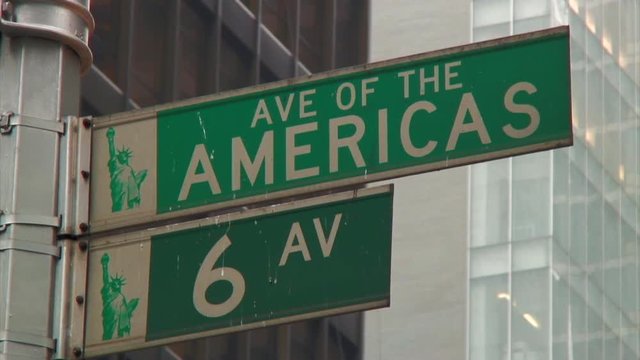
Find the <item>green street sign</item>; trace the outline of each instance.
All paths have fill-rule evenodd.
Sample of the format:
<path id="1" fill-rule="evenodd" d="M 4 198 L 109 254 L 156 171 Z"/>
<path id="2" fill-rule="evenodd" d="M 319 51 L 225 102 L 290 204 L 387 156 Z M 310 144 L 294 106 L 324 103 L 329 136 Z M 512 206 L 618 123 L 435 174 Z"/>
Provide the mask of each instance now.
<path id="1" fill-rule="evenodd" d="M 97 119 L 93 133 L 91 229 L 95 232 L 131 225 L 188 216 L 209 211 L 435 170 L 568 145 L 572 144 L 568 26 L 551 29 L 275 83 Z"/>
<path id="2" fill-rule="evenodd" d="M 389 306 L 393 187 L 387 186 L 355 190 L 187 222 L 175 225 L 101 237 L 93 236 L 90 242 L 86 317 L 85 356 L 89 357 L 295 321 Z"/>

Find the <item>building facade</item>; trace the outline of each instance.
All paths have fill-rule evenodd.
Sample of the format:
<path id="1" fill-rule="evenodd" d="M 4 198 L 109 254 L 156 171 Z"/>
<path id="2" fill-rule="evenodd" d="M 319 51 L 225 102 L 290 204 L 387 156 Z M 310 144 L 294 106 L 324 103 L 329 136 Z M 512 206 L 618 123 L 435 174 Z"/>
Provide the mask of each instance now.
<path id="1" fill-rule="evenodd" d="M 81 114 L 88 115 L 105 115 L 254 85 L 367 62 L 368 51 L 369 1 L 279 0 L 95 0 L 90 3 L 97 27 L 91 42 L 95 63 L 83 79 Z M 362 359 L 362 314 L 350 314 L 181 343 L 161 347 L 102 357 L 106 359 L 235 359 L 258 360 L 285 359 Z"/>
<path id="2" fill-rule="evenodd" d="M 639 233 L 639 197 L 640 69 L 640 4 L 636 1 L 580 1 L 529 1 L 477 0 L 473 2 L 472 29 L 473 42 L 565 24 L 571 25 L 571 68 L 574 147 L 471 166 L 470 176 L 469 309 L 468 359 L 625 359 L 639 359 Z"/>
<path id="3" fill-rule="evenodd" d="M 468 166 L 395 179 L 391 277 L 391 308 L 365 312 L 364 317 L 364 358 L 376 360 L 393 359 L 413 360 L 430 359 L 464 359 L 466 333 L 468 205 L 469 198 L 468 183 Z M 471 9 L 467 0 L 429 1 L 428 6 L 424 0 L 373 0 L 371 6 L 370 61 L 375 62 L 469 43 Z"/>

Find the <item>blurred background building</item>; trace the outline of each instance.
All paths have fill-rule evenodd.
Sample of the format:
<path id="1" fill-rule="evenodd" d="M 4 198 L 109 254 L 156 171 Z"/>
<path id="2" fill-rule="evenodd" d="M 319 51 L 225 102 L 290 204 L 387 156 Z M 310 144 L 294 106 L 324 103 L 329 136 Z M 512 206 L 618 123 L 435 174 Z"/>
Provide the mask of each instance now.
<path id="1" fill-rule="evenodd" d="M 640 2 L 632 0 L 296 0 L 92 0 L 91 7 L 98 26 L 91 43 L 96 62 L 83 81 L 82 114 L 101 115 L 312 73 L 566 24 L 571 26 L 573 121 L 575 137 L 573 147 L 395 180 L 394 228 L 391 308 L 251 331 L 107 357 L 117 359 L 347 359 L 591 360 L 640 359 L 640 167 Z"/>
<path id="2" fill-rule="evenodd" d="M 469 327 L 468 354 L 470 359 L 640 359 L 638 326 L 640 321 L 638 247 L 640 229 L 638 208 L 640 197 L 639 169 L 640 99 L 640 3 L 635 0 L 608 1 L 604 0 L 534 1 L 484 0 L 473 2 L 472 39 L 476 41 L 569 23 L 571 31 L 571 48 L 572 106 L 575 144 L 572 148 L 471 166 L 470 185 Z"/>

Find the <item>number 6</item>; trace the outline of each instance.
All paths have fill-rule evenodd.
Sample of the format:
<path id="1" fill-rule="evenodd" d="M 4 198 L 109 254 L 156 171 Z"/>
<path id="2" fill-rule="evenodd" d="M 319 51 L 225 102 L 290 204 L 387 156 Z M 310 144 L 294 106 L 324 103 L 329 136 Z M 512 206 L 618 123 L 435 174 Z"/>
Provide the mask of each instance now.
<path id="1" fill-rule="evenodd" d="M 216 262 L 222 254 L 231 244 L 231 240 L 225 234 L 211 249 L 205 258 L 199 270 L 195 281 L 193 293 L 193 302 L 196 309 L 200 314 L 209 317 L 220 317 L 225 315 L 234 310 L 242 300 L 245 292 L 245 282 L 241 273 L 235 269 L 227 267 L 213 268 Z M 232 287 L 232 294 L 228 299 L 219 304 L 210 303 L 206 298 L 206 291 L 211 285 L 218 281 L 227 281 L 231 283 Z"/>

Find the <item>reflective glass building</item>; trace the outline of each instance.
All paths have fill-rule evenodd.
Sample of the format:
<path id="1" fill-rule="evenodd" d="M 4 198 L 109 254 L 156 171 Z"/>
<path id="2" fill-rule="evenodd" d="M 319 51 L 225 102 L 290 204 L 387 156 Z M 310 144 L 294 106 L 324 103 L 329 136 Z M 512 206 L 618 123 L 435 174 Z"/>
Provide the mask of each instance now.
<path id="1" fill-rule="evenodd" d="M 475 0 L 472 4 L 472 40 L 477 41 L 569 23 L 571 32 L 572 107 L 575 144 L 572 148 L 508 159 L 473 166 L 470 171 L 468 359 L 543 359 L 568 360 L 579 359 L 640 359 L 639 336 L 640 307 L 639 248 L 639 216 L 640 52 L 640 2 L 633 0 L 610 1 L 606 0 Z"/>

